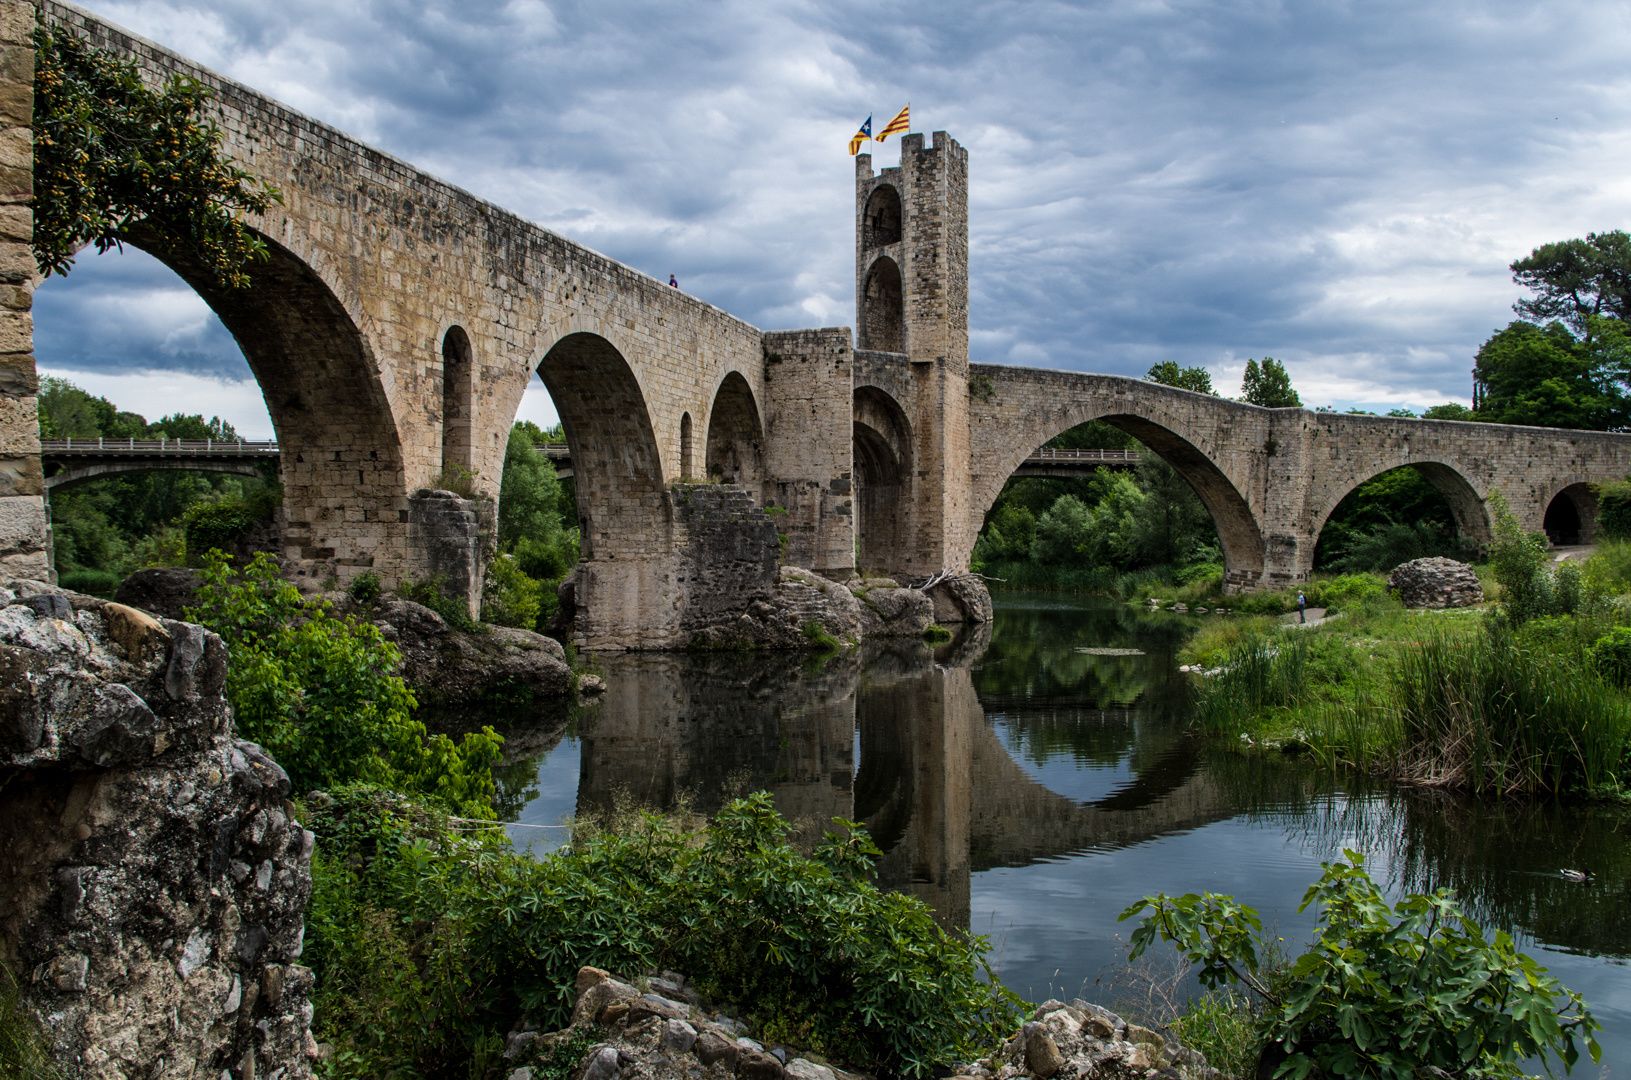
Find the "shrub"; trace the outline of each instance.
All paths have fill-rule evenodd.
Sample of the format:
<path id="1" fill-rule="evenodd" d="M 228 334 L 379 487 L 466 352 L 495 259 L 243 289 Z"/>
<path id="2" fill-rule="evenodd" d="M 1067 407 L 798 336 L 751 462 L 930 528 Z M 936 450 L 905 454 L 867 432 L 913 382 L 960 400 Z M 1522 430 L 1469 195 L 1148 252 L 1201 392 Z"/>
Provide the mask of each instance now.
<path id="1" fill-rule="evenodd" d="M 525 574 L 512 556 L 500 554 L 491 560 L 487 569 L 483 593 L 482 620 L 491 624 L 532 630 L 536 628 L 542 604 L 544 585 Z"/>
<path id="2" fill-rule="evenodd" d="M 382 593 L 382 584 L 380 578 L 371 571 L 365 571 L 352 579 L 348 586 L 348 592 L 355 601 L 364 606 L 371 606 L 376 603 Z"/>
<path id="3" fill-rule="evenodd" d="M 1623 688 L 1631 686 L 1631 627 L 1615 627 L 1592 645 L 1588 654 L 1589 661 L 1594 670 L 1607 680 Z"/>
<path id="4" fill-rule="evenodd" d="M 692 831 L 649 813 L 618 834 L 580 826 L 571 845 L 536 861 L 457 831 L 450 821 L 388 794 L 353 788 L 307 814 L 325 855 L 314 893 L 308 943 L 320 990 L 319 1019 L 345 1029 L 321 1034 L 358 1054 L 354 1075 L 429 1074 L 438 1063 L 456 1061 L 525 1014 L 547 1028 L 562 1025 L 570 1014 L 576 970 L 586 964 L 626 973 L 664 966 L 686 971 L 718 1002 L 735 1002 L 769 1039 L 790 1040 L 865 1068 L 923 1077 L 938 1065 L 972 1058 L 1020 1020 L 1019 1001 L 991 977 L 983 961 L 984 939 L 942 930 L 920 900 L 881 890 L 869 880 L 877 850 L 859 827 L 843 821 L 806 859 L 787 843 L 788 827 L 764 792 L 731 803 L 708 826 Z"/>
<path id="5" fill-rule="evenodd" d="M 1120 914 L 1123 920 L 1149 910 L 1131 937 L 1133 960 L 1158 939 L 1177 945 L 1206 986 L 1236 985 L 1268 1003 L 1274 1011 L 1260 1037 L 1266 1045 L 1263 1064 L 1278 1064 L 1271 1075 L 1298 1080 L 1311 1076 L 1373 1080 L 1411 1080 L 1420 1075 L 1521 1077 L 1524 1058 L 1557 1056 L 1572 1070 L 1582 1042 L 1595 1063 L 1602 1055 L 1593 1033 L 1601 1029 L 1583 999 L 1552 977 L 1500 930 L 1491 941 L 1462 911 L 1451 890 L 1410 894 L 1392 906 L 1366 873 L 1359 852 L 1345 851 L 1346 860 L 1322 864 L 1324 873 L 1305 893 L 1299 912 L 1318 903 L 1321 923 L 1310 949 L 1298 958 L 1283 989 L 1264 979 L 1259 962 L 1262 926 L 1256 911 L 1226 895 L 1147 896 Z"/>
<path id="6" fill-rule="evenodd" d="M 73 591 L 105 598 L 111 598 L 117 589 L 122 579 L 121 575 L 112 572 L 88 570 L 71 572 L 60 575 L 58 582 L 61 587 Z"/>
<path id="7" fill-rule="evenodd" d="M 1524 533 L 1500 492 L 1491 494 L 1489 504 L 1495 524 L 1495 539 L 1489 550 L 1489 560 L 1502 590 L 1502 607 L 1513 623 L 1521 623 L 1532 617 L 1549 613 L 1553 606 L 1552 580 L 1547 568 L 1548 558 L 1544 540 L 1537 535 Z"/>
<path id="8" fill-rule="evenodd" d="M 217 501 L 204 501 L 193 503 L 182 514 L 182 524 L 186 545 L 186 557 L 189 564 L 198 563 L 210 549 L 229 549 L 240 536 L 257 520 L 241 498 L 225 498 Z"/>
<path id="9" fill-rule="evenodd" d="M 261 553 L 233 580 L 225 555 L 213 550 L 206 555 L 196 602 L 186 615 L 220 634 L 232 651 L 226 690 L 242 734 L 264 746 L 288 773 L 297 792 L 358 779 L 436 798 L 465 815 L 490 816 L 494 784 L 491 771 L 502 741 L 490 728 L 466 736 L 457 747 L 445 734 L 427 739 L 424 725 L 410 717 L 416 701 L 397 672 L 401 656 L 371 623 L 333 617 L 330 605 L 304 602 L 295 588 L 281 579 L 271 558 Z"/>
<path id="10" fill-rule="evenodd" d="M 1385 579 L 1377 575 L 1361 573 L 1343 575 L 1335 578 L 1311 584 L 1305 592 L 1311 603 L 1333 611 L 1340 610 L 1350 610 L 1365 601 L 1379 599 L 1387 596 L 1387 585 Z"/>
<path id="11" fill-rule="evenodd" d="M 1631 481 L 1621 480 L 1595 486 L 1598 497 L 1597 533 L 1601 539 L 1616 540 L 1631 540 Z"/>
<path id="12" fill-rule="evenodd" d="M 450 595 L 446 588 L 445 579 L 439 576 L 426 579 L 406 581 L 399 585 L 396 591 L 401 598 L 418 603 L 434 611 L 455 628 L 467 633 L 481 633 L 481 625 L 469 616 L 468 605 L 463 598 Z"/>

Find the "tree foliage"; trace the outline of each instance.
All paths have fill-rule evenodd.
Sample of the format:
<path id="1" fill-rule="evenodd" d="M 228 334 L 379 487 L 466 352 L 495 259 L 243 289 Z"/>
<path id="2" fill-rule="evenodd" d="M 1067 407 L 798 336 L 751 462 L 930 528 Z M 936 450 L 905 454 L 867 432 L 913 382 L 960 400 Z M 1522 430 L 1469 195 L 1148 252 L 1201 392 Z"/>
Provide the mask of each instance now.
<path id="1" fill-rule="evenodd" d="M 1588 233 L 1584 239 L 1573 239 L 1545 244 L 1510 265 L 1515 282 L 1533 291 L 1535 296 L 1517 301 L 1513 309 L 1521 316 L 1542 324 L 1558 319 L 1589 340 L 1594 335 L 1593 320 L 1604 317 L 1622 321 L 1631 320 L 1631 237 L 1621 229 L 1603 233 Z"/>
<path id="2" fill-rule="evenodd" d="M 1311 945 L 1282 980 L 1267 979 L 1260 967 L 1262 923 L 1256 911 L 1223 895 L 1147 896 L 1121 913 L 1124 920 L 1149 910 L 1133 934 L 1130 957 L 1135 959 L 1158 939 L 1172 943 L 1199 971 L 1203 985 L 1238 984 L 1272 1005 L 1263 1039 L 1269 1046 L 1268 1063 L 1283 1057 L 1272 1075 L 1293 1080 L 1319 1075 L 1337 1080 L 1411 1080 L 1420 1075 L 1519 1077 L 1526 1057 L 1561 1058 L 1567 1071 L 1578 1061 L 1581 1044 L 1596 1063 L 1602 1054 L 1593 1034 L 1601 1028 L 1581 996 L 1563 986 L 1501 930 L 1491 940 L 1461 909 L 1450 890 L 1410 894 L 1391 906 L 1365 871 L 1361 854 L 1346 850 L 1345 860 L 1322 864 L 1324 875 L 1307 890 L 1298 912 L 1318 904 L 1320 926 Z"/>
<path id="3" fill-rule="evenodd" d="M 171 75 L 157 90 L 144 83 L 137 65 L 94 47 L 68 31 L 39 25 L 35 31 L 33 252 L 42 275 L 66 274 L 79 247 L 92 242 L 100 253 L 140 233 L 142 245 L 160 257 L 200 264 L 221 287 L 247 287 L 249 262 L 267 257 L 265 242 L 241 221 L 242 213 L 263 213 L 281 199 L 277 191 L 221 156 L 222 132 L 202 115 L 210 92 L 196 80 Z"/>
<path id="4" fill-rule="evenodd" d="M 1216 395 L 1211 382 L 1210 374 L 1203 367 L 1180 368 L 1176 361 L 1168 360 L 1153 365 L 1145 377 L 1148 381 L 1205 394 Z"/>
<path id="5" fill-rule="evenodd" d="M 186 614 L 222 636 L 232 652 L 226 691 L 242 734 L 264 746 L 287 771 L 297 793 L 357 779 L 435 798 L 457 813 L 490 818 L 494 783 L 491 771 L 503 740 L 488 726 L 455 744 L 446 734 L 427 739 L 425 726 L 411 716 L 417 702 L 397 672 L 401 656 L 372 623 L 334 616 L 330 604 L 305 602 L 268 555 L 259 555 L 237 576 L 219 550 L 206 555 L 195 605 Z"/>
<path id="6" fill-rule="evenodd" d="M 1254 358 L 1247 361 L 1242 384 L 1242 400 L 1254 405 L 1270 408 L 1300 407 L 1302 403 L 1283 365 L 1271 357 L 1265 357 L 1260 365 Z"/>
<path id="7" fill-rule="evenodd" d="M 1621 430 L 1631 424 L 1631 400 L 1625 392 L 1631 376 L 1631 339 L 1623 322 L 1592 317 L 1588 323 L 1596 331 L 1590 338 L 1577 338 L 1564 323 L 1555 321 L 1543 327 L 1517 320 L 1492 336 L 1478 351 L 1474 367 L 1476 418 L 1488 422 L 1596 430 Z"/>

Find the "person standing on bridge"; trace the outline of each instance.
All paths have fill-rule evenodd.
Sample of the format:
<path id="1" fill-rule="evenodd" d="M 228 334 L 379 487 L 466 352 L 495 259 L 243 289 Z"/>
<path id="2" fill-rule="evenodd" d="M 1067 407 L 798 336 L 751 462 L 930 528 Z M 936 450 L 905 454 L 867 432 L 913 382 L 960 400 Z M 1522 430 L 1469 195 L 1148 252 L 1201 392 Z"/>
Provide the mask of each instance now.
<path id="1" fill-rule="evenodd" d="M 1306 623 L 1306 600 L 1303 591 L 1299 590 L 1297 598 L 1299 617 L 1300 623 Z"/>
<path id="2" fill-rule="evenodd" d="M 672 287 L 678 288 L 678 284 L 677 279 L 675 275 L 671 273 L 670 278 L 669 285 Z"/>

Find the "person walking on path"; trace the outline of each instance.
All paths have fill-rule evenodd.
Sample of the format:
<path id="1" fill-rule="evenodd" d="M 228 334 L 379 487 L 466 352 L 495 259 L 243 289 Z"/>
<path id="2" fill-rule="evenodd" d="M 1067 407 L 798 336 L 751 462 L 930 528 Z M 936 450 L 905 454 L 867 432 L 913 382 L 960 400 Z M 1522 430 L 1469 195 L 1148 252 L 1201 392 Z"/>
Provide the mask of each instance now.
<path id="1" fill-rule="evenodd" d="M 1306 600 L 1303 592 L 1299 590 L 1297 601 L 1299 617 L 1300 623 L 1306 623 Z"/>

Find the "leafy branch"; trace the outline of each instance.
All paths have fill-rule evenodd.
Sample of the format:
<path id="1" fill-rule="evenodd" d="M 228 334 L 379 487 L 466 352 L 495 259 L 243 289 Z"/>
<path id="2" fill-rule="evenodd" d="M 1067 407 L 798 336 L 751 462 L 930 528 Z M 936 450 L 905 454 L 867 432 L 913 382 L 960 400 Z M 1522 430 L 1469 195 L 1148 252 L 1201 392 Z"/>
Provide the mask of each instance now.
<path id="1" fill-rule="evenodd" d="M 136 64 L 92 46 L 76 35 L 40 24 L 35 28 L 33 253 L 42 275 L 67 274 L 79 247 L 93 243 L 99 253 L 139 235 L 143 246 L 160 257 L 200 264 L 223 289 L 249 286 L 248 264 L 268 257 L 265 241 L 242 222 L 242 213 L 263 213 L 282 199 L 278 191 L 221 155 L 222 132 L 202 114 L 211 93 L 196 80 L 172 74 L 157 90 L 144 83 Z"/>

